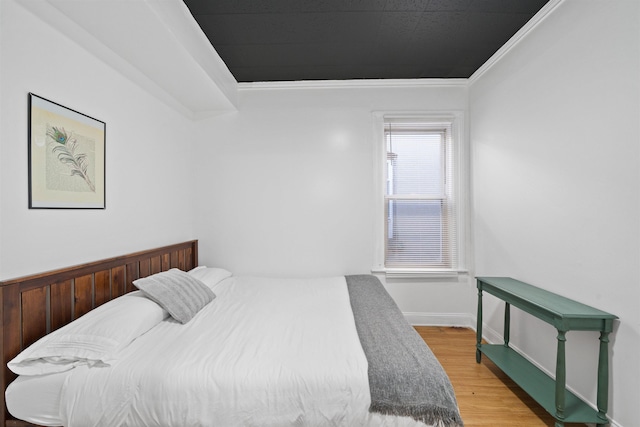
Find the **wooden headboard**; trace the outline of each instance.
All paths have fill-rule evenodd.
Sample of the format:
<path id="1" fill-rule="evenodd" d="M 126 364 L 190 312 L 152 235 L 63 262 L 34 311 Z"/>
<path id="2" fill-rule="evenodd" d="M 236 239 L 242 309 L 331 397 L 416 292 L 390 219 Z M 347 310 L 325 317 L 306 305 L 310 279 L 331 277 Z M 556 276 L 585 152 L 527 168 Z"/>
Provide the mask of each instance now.
<path id="1" fill-rule="evenodd" d="M 7 367 L 7 363 L 15 357 L 20 351 L 47 334 L 67 324 L 103 303 L 136 289 L 132 282 L 137 279 L 174 268 L 189 270 L 198 265 L 198 240 L 184 242 L 52 271 L 0 282 L 0 306 L 1 310 L 0 347 L 3 365 L 0 369 L 2 388 L 2 416 L 0 420 L 0 427 L 20 427 L 33 425 L 15 419 L 7 412 L 4 392 L 8 385 L 17 377 Z"/>

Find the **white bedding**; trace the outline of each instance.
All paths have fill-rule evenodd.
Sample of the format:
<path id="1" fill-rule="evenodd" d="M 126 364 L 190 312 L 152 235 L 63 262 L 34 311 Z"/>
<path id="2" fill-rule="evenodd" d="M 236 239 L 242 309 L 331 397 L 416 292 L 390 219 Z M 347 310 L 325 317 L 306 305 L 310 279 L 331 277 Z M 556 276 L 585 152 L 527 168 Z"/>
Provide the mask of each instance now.
<path id="1" fill-rule="evenodd" d="M 357 335 L 344 277 L 302 280 L 285 280 L 232 277 L 221 282 L 213 289 L 217 297 L 184 326 L 169 317 L 119 352 L 111 367 L 93 367 L 81 366 L 69 371 L 59 396 L 60 403 L 59 422 L 67 427 L 164 426 L 261 426 L 392 426 L 396 427 L 425 426 L 411 418 L 384 416 L 368 412 L 370 402 L 366 360 Z M 7 402 L 20 398 L 7 391 Z"/>

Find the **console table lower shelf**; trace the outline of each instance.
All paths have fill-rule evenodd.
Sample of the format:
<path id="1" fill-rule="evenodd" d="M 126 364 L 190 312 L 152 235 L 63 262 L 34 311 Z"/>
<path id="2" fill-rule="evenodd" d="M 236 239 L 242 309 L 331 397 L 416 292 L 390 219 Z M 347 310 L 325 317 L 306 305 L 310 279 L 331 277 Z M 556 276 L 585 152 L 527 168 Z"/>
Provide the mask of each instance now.
<path id="1" fill-rule="evenodd" d="M 511 348 L 501 344 L 494 345 L 481 344 L 480 351 L 548 412 L 553 416 L 556 411 L 555 393 L 556 385 L 554 379 L 549 376 Z M 598 417 L 598 412 L 571 392 L 566 389 L 565 394 L 565 417 L 561 421 L 569 423 L 602 423 L 602 419 Z"/>

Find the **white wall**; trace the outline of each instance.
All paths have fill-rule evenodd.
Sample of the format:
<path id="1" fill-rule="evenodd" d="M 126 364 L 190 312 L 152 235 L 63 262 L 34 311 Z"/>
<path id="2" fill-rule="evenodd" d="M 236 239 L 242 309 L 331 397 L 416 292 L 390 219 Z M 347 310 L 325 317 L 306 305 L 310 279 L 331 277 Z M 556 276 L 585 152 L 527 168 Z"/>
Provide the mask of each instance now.
<path id="1" fill-rule="evenodd" d="M 0 93 L 0 280 L 126 253 L 195 237 L 191 220 L 193 194 L 191 190 L 191 135 L 195 132 L 193 123 L 148 94 L 55 29 L 56 22 L 43 22 L 13 0 L 0 0 Z M 28 210 L 27 128 L 29 91 L 106 122 L 106 210 Z"/>
<path id="2" fill-rule="evenodd" d="M 637 1 L 566 0 L 492 68 L 474 80 L 470 87 L 471 135 L 474 195 L 475 260 L 477 275 L 512 276 L 620 316 L 611 344 L 610 415 L 618 425 L 635 426 L 640 418 L 640 367 L 637 356 L 640 352 L 640 161 L 640 48 L 639 5 Z M 568 336 L 568 384 L 591 402 L 595 402 L 595 375 L 598 347 L 598 334 L 586 332 L 570 332 Z M 512 342 L 543 367 L 554 373 L 555 359 L 555 331 L 549 326 L 520 313 L 513 315 Z M 485 319 L 490 332 L 502 334 L 502 309 L 487 310 Z"/>
<path id="3" fill-rule="evenodd" d="M 313 276 L 369 273 L 373 266 L 373 209 L 374 199 L 373 152 L 373 112 L 378 111 L 466 110 L 467 94 L 466 84 L 377 86 L 339 85 L 328 83 L 330 87 L 303 84 L 280 87 L 244 87 L 240 90 L 238 112 L 202 122 L 196 165 L 199 192 L 196 211 L 196 233 L 201 239 L 201 263 L 226 267 L 235 273 L 277 276 Z M 448 282 L 389 284 L 390 291 L 405 312 L 428 313 L 468 313 L 468 281 L 466 276 L 459 281 Z"/>

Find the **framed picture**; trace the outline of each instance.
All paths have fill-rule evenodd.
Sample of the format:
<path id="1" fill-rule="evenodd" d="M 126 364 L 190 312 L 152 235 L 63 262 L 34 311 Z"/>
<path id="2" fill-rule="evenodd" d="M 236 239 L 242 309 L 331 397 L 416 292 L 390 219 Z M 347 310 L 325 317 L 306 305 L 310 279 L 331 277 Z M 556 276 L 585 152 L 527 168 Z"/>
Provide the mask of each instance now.
<path id="1" fill-rule="evenodd" d="M 101 121 L 31 93 L 29 93 L 29 208 L 88 209 L 105 209 L 105 142 L 106 124 Z"/>

